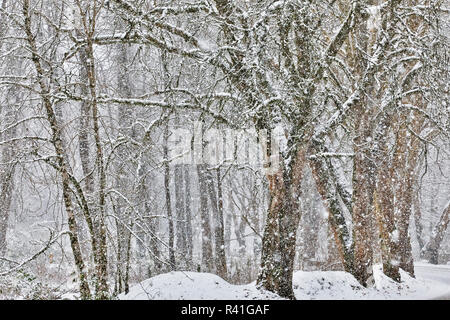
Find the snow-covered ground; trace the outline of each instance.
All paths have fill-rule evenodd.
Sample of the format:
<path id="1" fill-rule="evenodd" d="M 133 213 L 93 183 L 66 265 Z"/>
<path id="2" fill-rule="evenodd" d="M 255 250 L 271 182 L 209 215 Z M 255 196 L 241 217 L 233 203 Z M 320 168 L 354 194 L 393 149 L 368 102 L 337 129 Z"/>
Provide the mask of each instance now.
<path id="1" fill-rule="evenodd" d="M 379 265 L 374 267 L 375 287 L 367 289 L 361 286 L 351 274 L 340 271 L 315 271 L 311 272 L 301 271 L 295 272 L 293 280 L 294 291 L 297 299 L 301 300 L 308 299 L 431 299 L 450 297 L 450 266 L 437 266 L 421 263 L 416 266 L 417 278 L 413 278 L 401 270 L 402 283 L 396 283 L 384 275 Z M 131 288 L 127 295 L 120 295 L 118 299 L 133 300 L 152 299 L 150 300 L 182 299 L 199 300 L 203 299 L 220 300 L 245 300 L 268 299 L 281 299 L 277 295 L 256 289 L 255 282 L 245 285 L 236 285 L 230 284 L 218 276 L 207 273 L 185 272 L 171 272 L 150 278 Z"/>
<path id="2" fill-rule="evenodd" d="M 442 294 L 434 297 L 437 299 L 441 299 L 450 300 L 450 264 L 446 265 L 431 265 L 427 263 L 415 263 L 415 272 L 418 278 L 433 282 L 438 283 L 444 286 L 447 290 Z"/>

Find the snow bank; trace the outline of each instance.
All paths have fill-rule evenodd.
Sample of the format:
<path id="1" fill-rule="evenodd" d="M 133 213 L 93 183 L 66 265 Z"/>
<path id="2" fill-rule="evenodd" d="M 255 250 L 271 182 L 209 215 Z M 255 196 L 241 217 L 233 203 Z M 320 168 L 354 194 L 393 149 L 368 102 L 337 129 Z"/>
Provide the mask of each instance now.
<path id="1" fill-rule="evenodd" d="M 296 298 L 300 300 L 323 299 L 363 299 L 367 294 L 366 289 L 360 285 L 356 279 L 349 273 L 341 271 L 298 271 L 294 274 L 293 281 L 293 287 Z"/>
<path id="2" fill-rule="evenodd" d="M 210 273 L 184 272 L 172 272 L 163 274 L 150 278 L 131 288 L 127 295 L 120 295 L 118 299 L 129 300 L 192 300 L 200 300 L 204 299 L 215 300 L 244 300 L 267 299 L 280 299 L 280 297 L 270 292 L 257 290 L 255 283 L 244 285 L 236 285 L 230 284 L 218 276 Z"/>
<path id="3" fill-rule="evenodd" d="M 402 282 L 398 284 L 383 274 L 381 266 L 377 265 L 374 269 L 375 286 L 371 288 L 363 288 L 351 274 L 341 271 L 296 271 L 293 278 L 293 287 L 296 298 L 300 300 L 331 299 L 335 300 L 364 299 L 390 299 L 431 299 L 450 294 L 450 287 L 444 283 L 432 281 L 428 279 L 412 278 L 405 272 L 401 271 Z M 255 282 L 245 285 L 232 285 L 214 274 L 190 272 L 171 272 L 150 278 L 131 288 L 127 295 L 120 295 L 118 299 L 131 300 L 183 300 L 187 299 L 192 300 L 208 299 L 213 300 L 235 300 L 282 299 L 278 296 L 267 291 L 257 290 Z"/>

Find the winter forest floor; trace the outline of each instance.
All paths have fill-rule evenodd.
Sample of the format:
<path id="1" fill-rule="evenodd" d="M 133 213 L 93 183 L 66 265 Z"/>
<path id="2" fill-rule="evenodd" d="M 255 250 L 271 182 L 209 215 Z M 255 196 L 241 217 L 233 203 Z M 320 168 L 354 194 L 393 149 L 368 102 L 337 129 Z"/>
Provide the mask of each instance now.
<path id="1" fill-rule="evenodd" d="M 404 272 L 401 273 L 402 283 L 395 283 L 384 275 L 379 265 L 374 267 L 375 286 L 371 288 L 365 288 L 360 285 L 353 276 L 348 273 L 339 271 L 314 271 L 310 272 L 300 271 L 295 272 L 293 282 L 295 295 L 298 300 L 334 299 L 339 300 L 374 300 L 423 299 L 450 299 L 450 266 L 417 263 L 415 266 L 416 278 L 412 278 Z M 261 291 L 256 288 L 255 282 L 245 285 L 232 285 L 214 274 L 190 272 L 171 272 L 150 278 L 132 287 L 127 295 L 120 295 L 118 299 L 127 300 L 183 300 L 187 299 L 192 300 L 208 299 L 213 300 L 239 300 L 282 299 L 278 296 L 266 291 Z"/>

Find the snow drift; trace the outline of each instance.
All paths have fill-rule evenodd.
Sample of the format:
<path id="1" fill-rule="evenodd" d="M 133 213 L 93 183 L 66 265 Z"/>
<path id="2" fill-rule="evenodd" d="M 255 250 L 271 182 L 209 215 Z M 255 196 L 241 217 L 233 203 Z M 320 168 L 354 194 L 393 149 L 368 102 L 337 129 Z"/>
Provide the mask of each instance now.
<path id="1" fill-rule="evenodd" d="M 375 286 L 371 288 L 363 288 L 351 274 L 341 271 L 314 271 L 310 272 L 302 271 L 295 272 L 293 279 L 293 285 L 296 298 L 300 300 L 325 299 L 433 299 L 450 293 L 450 286 L 443 283 L 417 278 L 412 278 L 405 272 L 401 271 L 402 283 L 396 283 L 382 273 L 381 266 L 377 265 L 374 269 Z M 150 278 L 132 287 L 129 293 L 120 295 L 118 299 L 131 300 L 199 300 L 203 299 L 218 300 L 243 300 L 282 299 L 277 295 L 267 291 L 257 289 L 255 282 L 244 285 L 234 285 L 227 282 L 218 276 L 208 273 L 186 272 L 171 272 Z"/>

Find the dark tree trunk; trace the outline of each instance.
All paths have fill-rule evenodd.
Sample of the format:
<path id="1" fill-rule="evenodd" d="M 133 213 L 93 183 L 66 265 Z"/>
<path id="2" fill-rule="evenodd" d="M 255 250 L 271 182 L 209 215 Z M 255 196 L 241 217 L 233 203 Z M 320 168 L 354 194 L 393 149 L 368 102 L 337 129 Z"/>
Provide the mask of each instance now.
<path id="1" fill-rule="evenodd" d="M 376 144 L 372 153 L 376 164 L 375 170 L 376 176 L 376 188 L 374 196 L 375 215 L 378 223 L 379 231 L 381 254 L 384 274 L 398 282 L 400 281 L 398 247 L 399 234 L 395 217 L 394 202 L 394 166 L 388 145 L 388 130 L 391 126 L 392 118 L 391 114 L 385 113 L 377 125 L 375 137 Z"/>
<path id="2" fill-rule="evenodd" d="M 133 227 L 133 219 L 131 211 L 126 202 L 122 197 L 117 197 L 117 216 L 120 221 L 116 221 L 116 225 L 118 238 L 118 262 L 118 270 L 119 292 L 128 293 L 129 287 L 128 278 L 129 280 L 130 257 L 131 235 L 131 231 Z M 119 44 L 118 48 L 117 59 L 118 72 L 117 81 L 120 97 L 128 98 L 132 96 L 131 84 L 129 79 L 127 67 L 128 63 L 128 53 L 126 45 Z M 126 143 L 118 148 L 117 153 L 118 162 L 116 166 L 117 177 L 116 182 L 117 188 L 126 195 L 128 195 L 131 180 L 127 173 L 129 163 L 127 158 L 129 153 L 125 147 L 131 144 Z M 133 118 L 132 109 L 126 105 L 121 105 L 119 108 L 118 118 L 119 126 L 119 135 L 125 139 L 134 138 L 134 133 L 132 129 L 132 124 Z"/>
<path id="3" fill-rule="evenodd" d="M 367 158 L 369 154 L 364 150 L 359 150 L 356 146 L 361 145 L 361 140 L 355 143 L 355 151 L 353 177 L 353 198 L 352 202 L 353 206 L 352 218 L 353 222 L 354 263 L 354 275 L 359 282 L 365 287 L 374 285 L 373 272 L 373 220 L 373 201 L 374 183 L 372 174 L 370 170 L 372 166 Z"/>
<path id="4" fill-rule="evenodd" d="M 51 130 L 53 146 L 58 157 L 57 164 L 61 179 L 63 195 L 63 200 L 68 217 L 68 225 L 70 232 L 69 236 L 75 264 L 78 272 L 81 299 L 90 299 L 91 295 L 84 261 L 81 252 L 78 236 L 78 228 L 75 218 L 75 214 L 72 201 L 70 185 L 69 166 L 65 160 L 67 155 L 61 135 L 61 129 L 49 98 L 49 89 L 47 86 L 48 80 L 42 67 L 41 58 L 38 52 L 37 46 L 35 41 L 35 37 L 32 32 L 29 0 L 24 0 L 22 7 L 23 16 L 25 17 L 24 22 L 24 27 L 28 44 L 32 55 L 32 59 L 37 75 L 37 81 L 41 91 L 41 98 Z"/>
<path id="5" fill-rule="evenodd" d="M 337 186 L 338 182 L 334 175 L 332 166 L 328 159 L 317 158 L 310 160 L 311 171 L 316 184 L 317 189 L 323 200 L 324 206 L 329 212 L 329 221 L 330 227 L 334 235 L 338 251 L 345 270 L 353 274 L 354 270 L 353 266 L 354 262 L 354 254 L 352 244 L 352 240 L 345 219 L 343 209 L 339 201 L 339 191 Z M 313 142 L 310 147 L 310 151 L 317 154 L 326 151 L 323 146 L 319 146 L 318 142 Z"/>
<path id="6" fill-rule="evenodd" d="M 420 204 L 420 197 L 419 188 L 416 186 L 414 189 L 413 204 L 413 208 L 414 222 L 416 230 L 416 235 L 419 246 L 420 251 L 422 256 L 422 251 L 424 248 L 425 242 L 424 244 L 423 235 L 422 214 Z"/>
<path id="7" fill-rule="evenodd" d="M 202 164 L 197 164 L 197 171 L 199 184 L 200 206 L 201 227 L 202 243 L 202 266 L 206 272 L 213 272 L 213 263 L 212 238 L 211 229 L 210 216 L 208 208 L 208 189 L 205 176 L 206 165 Z"/>
<path id="8" fill-rule="evenodd" d="M 217 192 L 214 182 L 214 178 L 212 174 L 211 170 L 206 169 L 204 172 L 210 203 L 213 213 L 214 237 L 215 265 L 217 274 L 222 278 L 227 279 L 227 269 L 225 253 L 224 233 L 223 214 L 223 205 L 219 204 L 219 200 L 222 201 L 221 194 L 221 190 L 217 189 Z M 217 185 L 217 186 L 221 188 L 220 180 Z"/>
<path id="9" fill-rule="evenodd" d="M 220 268 L 218 268 L 218 274 L 225 279 L 229 278 L 228 277 L 228 273 L 227 268 L 225 247 L 224 234 L 224 220 L 223 203 L 223 199 L 222 180 L 220 168 L 217 168 L 217 198 L 218 196 L 217 203 L 217 218 L 216 225 L 217 223 L 216 240 L 216 244 L 218 255 L 218 263 L 220 264 Z"/>
<path id="10" fill-rule="evenodd" d="M 174 246 L 174 226 L 172 212 L 171 204 L 170 185 L 170 169 L 168 155 L 168 149 L 169 127 L 168 120 L 165 125 L 163 136 L 164 142 L 163 148 L 164 164 L 164 180 L 165 196 L 167 215 L 168 219 L 169 237 L 168 243 L 169 249 L 169 261 L 171 270 L 175 270 L 176 266 Z"/>
<path id="11" fill-rule="evenodd" d="M 14 187 L 15 160 L 17 152 L 16 152 L 16 144 L 9 144 L 2 147 L 2 151 L 0 155 L 0 230 L 0 256 L 5 255 L 7 244 L 6 237 L 11 206 Z M 4 116 L 5 126 L 12 125 L 16 118 L 14 111 L 10 109 L 12 106 L 5 106 L 6 111 Z M 16 126 L 14 126 L 5 132 L 0 137 L 3 140 L 7 140 L 15 137 L 16 133 Z"/>
<path id="12" fill-rule="evenodd" d="M 186 262 L 186 227 L 185 204 L 185 196 L 183 193 L 184 189 L 183 166 L 182 164 L 176 164 L 174 167 L 174 178 L 175 200 L 176 231 L 176 245 L 177 251 L 179 255 L 178 259 L 179 263 Z"/>
<path id="13" fill-rule="evenodd" d="M 405 178 L 402 182 L 399 192 L 399 215 L 398 219 L 399 239 L 398 247 L 399 251 L 400 262 L 399 267 L 410 274 L 412 276 L 414 276 L 414 268 L 412 252 L 411 241 L 409 234 L 409 223 L 412 212 L 412 198 L 413 188 L 411 180 L 412 180 L 411 172 L 404 172 L 404 176 Z"/>
<path id="14" fill-rule="evenodd" d="M 184 206 L 185 218 L 185 230 L 186 236 L 185 234 L 186 244 L 186 258 L 188 270 L 192 268 L 193 260 L 193 244 L 192 221 L 192 214 L 191 205 L 192 201 L 191 194 L 191 184 L 190 180 L 191 170 L 191 165 L 184 165 L 184 185 L 185 189 L 184 190 L 185 198 L 184 202 L 185 208 Z"/>
<path id="15" fill-rule="evenodd" d="M 431 264 L 439 264 L 439 249 L 444 238 L 446 230 L 450 220 L 450 201 L 446 205 L 438 222 L 433 229 L 430 239 L 425 248 L 425 258 L 427 258 Z"/>
<path id="16" fill-rule="evenodd" d="M 305 163 L 305 150 L 299 150 L 295 154 L 295 159 L 291 160 L 287 169 L 282 159 L 278 169 L 274 172 L 268 171 L 266 174 L 269 184 L 270 197 L 268 213 L 262 243 L 261 267 L 257 282 L 258 286 L 270 291 L 274 292 L 285 298 L 291 299 L 295 299 L 292 284 L 293 270 L 295 257 L 296 239 L 297 232 L 300 216 L 298 199 L 300 195 L 300 186 L 302 175 L 303 167 Z"/>

